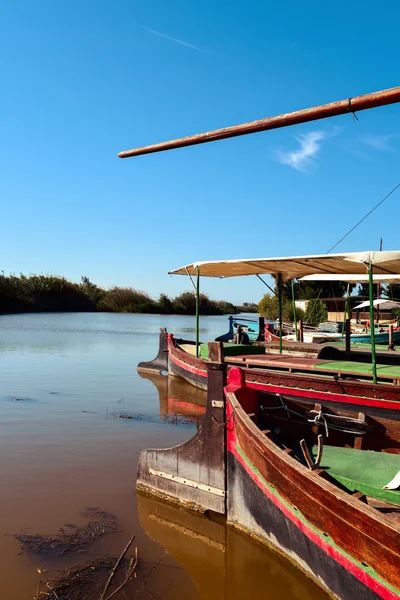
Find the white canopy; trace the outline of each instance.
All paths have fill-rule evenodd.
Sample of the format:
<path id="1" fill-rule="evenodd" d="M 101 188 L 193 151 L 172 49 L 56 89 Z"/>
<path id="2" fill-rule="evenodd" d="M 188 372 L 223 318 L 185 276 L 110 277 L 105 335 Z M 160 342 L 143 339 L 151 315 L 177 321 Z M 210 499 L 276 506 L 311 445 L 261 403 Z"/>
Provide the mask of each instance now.
<path id="1" fill-rule="evenodd" d="M 283 279 L 300 278 L 312 274 L 351 275 L 366 274 L 367 265 L 373 264 L 375 273 L 384 275 L 391 274 L 400 274 L 400 251 L 388 251 L 378 252 L 368 251 L 363 252 L 332 254 L 276 258 L 242 259 L 234 260 L 210 261 L 196 262 L 169 272 L 171 274 L 188 275 L 196 275 L 197 267 L 201 276 L 212 277 L 226 277 L 271 274 L 281 274 Z"/>
<path id="2" fill-rule="evenodd" d="M 369 279 L 368 274 L 354 274 L 342 275 L 337 275 L 315 274 L 306 276 L 301 278 L 300 281 L 319 281 L 324 282 L 337 281 L 341 281 L 349 283 L 368 283 Z M 374 283 L 379 284 L 377 283 L 385 284 L 394 283 L 400 284 L 400 275 L 378 275 L 373 272 L 373 279 Z"/>
<path id="3" fill-rule="evenodd" d="M 395 301 L 394 301 L 381 298 L 379 299 L 374 299 L 373 304 L 374 308 L 378 308 L 384 310 L 389 310 L 393 309 L 400 308 L 400 303 Z M 369 301 L 365 301 L 358 305 L 354 306 L 354 310 L 358 310 L 364 308 L 370 307 L 370 303 Z"/>

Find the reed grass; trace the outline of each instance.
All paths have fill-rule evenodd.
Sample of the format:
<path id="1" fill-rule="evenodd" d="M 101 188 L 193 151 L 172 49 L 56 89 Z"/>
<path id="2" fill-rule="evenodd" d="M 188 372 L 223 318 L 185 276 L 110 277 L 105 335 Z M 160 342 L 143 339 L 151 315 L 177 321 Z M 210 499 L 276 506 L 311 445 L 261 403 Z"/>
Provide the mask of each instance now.
<path id="1" fill-rule="evenodd" d="M 195 296 L 193 292 L 185 292 L 173 298 L 169 298 L 166 294 L 161 294 L 157 300 L 153 299 L 145 292 L 129 287 L 112 286 L 108 289 L 104 289 L 91 282 L 88 277 L 82 277 L 80 283 L 71 282 L 62 276 L 52 275 L 7 275 L 1 271 L 0 276 L 0 314 L 42 312 L 113 312 L 167 314 L 195 314 Z M 225 301 L 219 301 L 211 300 L 208 296 L 200 294 L 200 314 L 207 315 L 237 314 L 238 310 L 232 303 Z"/>

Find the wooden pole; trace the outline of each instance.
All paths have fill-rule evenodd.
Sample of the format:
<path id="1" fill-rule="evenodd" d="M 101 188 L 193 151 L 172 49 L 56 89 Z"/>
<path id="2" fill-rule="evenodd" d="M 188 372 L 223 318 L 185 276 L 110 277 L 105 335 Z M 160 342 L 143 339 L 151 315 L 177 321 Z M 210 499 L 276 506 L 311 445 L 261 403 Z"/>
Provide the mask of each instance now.
<path id="1" fill-rule="evenodd" d="M 380 299 L 381 291 L 381 286 L 379 282 L 377 285 L 377 299 Z M 377 306 L 377 325 L 379 326 L 380 315 L 380 311 L 379 304 Z M 382 251 L 383 245 L 382 236 L 380 239 L 380 251 Z"/>
<path id="2" fill-rule="evenodd" d="M 260 316 L 259 319 L 259 334 L 257 338 L 257 341 L 264 341 L 265 337 L 265 331 L 264 333 L 265 325 L 265 320 L 263 316 Z"/>
<path id="3" fill-rule="evenodd" d="M 346 359 L 349 359 L 349 357 L 351 349 L 351 334 L 350 319 L 346 318 L 345 323 L 345 347 Z"/>
<path id="4" fill-rule="evenodd" d="M 393 324 L 389 324 L 389 350 L 394 350 L 395 348 L 393 336 Z"/>
<path id="5" fill-rule="evenodd" d="M 196 266 L 196 357 L 199 357 L 199 300 L 200 280 L 200 271 L 198 266 Z"/>
<path id="6" fill-rule="evenodd" d="M 373 293 L 373 266 L 371 262 L 368 269 L 369 271 L 369 292 L 370 314 L 370 322 L 371 352 L 372 361 L 373 377 L 373 382 L 376 383 L 377 381 L 376 359 L 375 350 L 375 339 L 374 316 Z"/>
<path id="7" fill-rule="evenodd" d="M 282 277 L 281 273 L 278 273 L 278 291 L 279 313 L 279 350 L 281 354 L 283 352 L 282 343 Z"/>
<path id="8" fill-rule="evenodd" d="M 293 315 L 294 323 L 295 337 L 296 343 L 298 340 L 297 321 L 296 309 L 295 296 L 295 291 L 294 280 L 293 278 L 291 283 L 292 295 Z"/>
<path id="9" fill-rule="evenodd" d="M 304 341 L 303 322 L 301 319 L 300 319 L 298 323 L 299 323 L 299 341 L 302 342 Z"/>
<path id="10" fill-rule="evenodd" d="M 349 295 L 350 285 L 348 282 L 347 286 L 347 290 L 345 302 L 344 313 L 343 326 L 342 335 L 342 339 L 343 341 L 343 336 L 346 330 L 346 323 L 348 316 L 348 307 Z"/>
<path id="11" fill-rule="evenodd" d="M 349 113 L 354 113 L 359 111 L 400 102 L 400 86 L 381 91 L 350 98 L 289 113 L 285 113 L 278 116 L 270 117 L 238 125 L 190 136 L 120 152 L 118 157 L 125 158 L 173 149 L 205 143 L 253 133 L 285 127 Z"/>

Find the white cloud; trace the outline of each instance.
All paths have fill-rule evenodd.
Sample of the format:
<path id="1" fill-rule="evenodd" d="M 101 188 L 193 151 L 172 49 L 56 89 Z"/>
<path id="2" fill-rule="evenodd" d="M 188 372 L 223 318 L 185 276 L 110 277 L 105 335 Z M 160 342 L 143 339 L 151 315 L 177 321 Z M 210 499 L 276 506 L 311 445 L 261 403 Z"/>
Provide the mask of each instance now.
<path id="1" fill-rule="evenodd" d="M 204 53 L 207 52 L 201 48 L 189 43 L 177 38 L 173 37 L 169 35 L 137 23 L 138 26 L 144 30 L 154 35 L 164 38 L 168 40 L 184 46 L 196 51 Z"/>
<path id="2" fill-rule="evenodd" d="M 320 141 L 327 137 L 328 133 L 321 131 L 313 131 L 297 136 L 296 139 L 300 146 L 297 150 L 286 152 L 282 151 L 278 151 L 279 161 L 283 164 L 288 165 L 300 171 L 306 171 L 309 166 L 310 166 L 317 156 L 321 148 Z"/>
<path id="3" fill-rule="evenodd" d="M 363 143 L 377 150 L 393 151 L 396 149 L 391 145 L 391 141 L 400 136 L 397 134 L 388 134 L 384 135 L 374 134 L 366 134 L 360 138 Z"/>

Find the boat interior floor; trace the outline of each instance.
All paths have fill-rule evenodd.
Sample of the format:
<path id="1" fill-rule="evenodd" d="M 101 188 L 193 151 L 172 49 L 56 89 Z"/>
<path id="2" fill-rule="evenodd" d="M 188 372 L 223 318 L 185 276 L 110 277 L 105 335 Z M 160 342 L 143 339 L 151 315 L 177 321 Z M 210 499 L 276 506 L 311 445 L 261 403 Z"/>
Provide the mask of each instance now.
<path id="1" fill-rule="evenodd" d="M 290 399 L 284 396 L 278 397 L 274 394 L 243 388 L 246 392 L 236 391 L 237 398 L 248 416 L 262 433 L 288 454 L 312 470 L 317 469 L 320 476 L 327 478 L 351 495 L 373 507 L 400 526 L 400 423 L 389 419 L 367 415 L 354 410 L 330 408 L 323 404 L 315 404 L 313 409 L 303 401 Z"/>
<path id="2" fill-rule="evenodd" d="M 181 344 L 179 344 L 179 348 L 181 349 L 192 356 L 196 356 L 196 346 L 195 344 L 183 343 Z"/>

